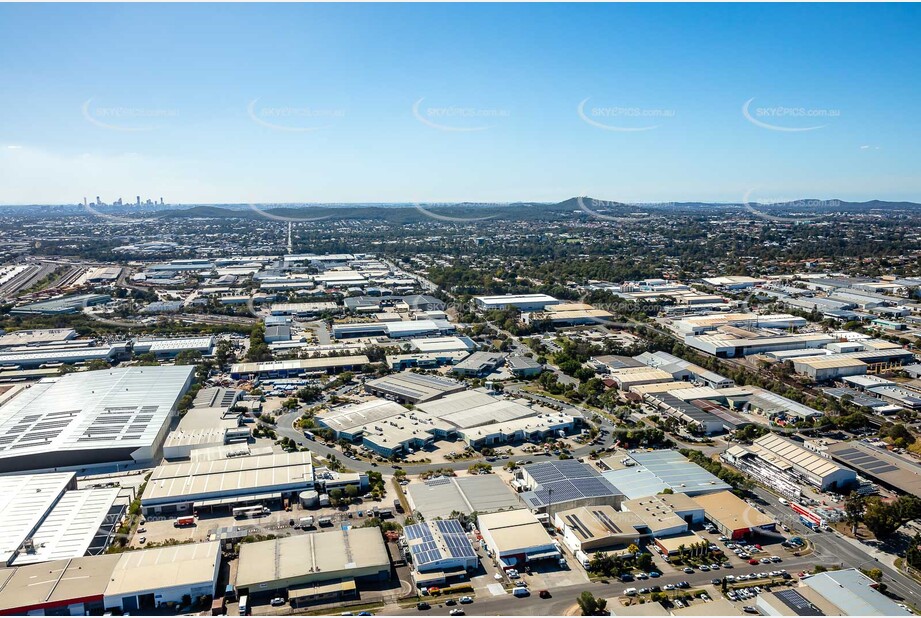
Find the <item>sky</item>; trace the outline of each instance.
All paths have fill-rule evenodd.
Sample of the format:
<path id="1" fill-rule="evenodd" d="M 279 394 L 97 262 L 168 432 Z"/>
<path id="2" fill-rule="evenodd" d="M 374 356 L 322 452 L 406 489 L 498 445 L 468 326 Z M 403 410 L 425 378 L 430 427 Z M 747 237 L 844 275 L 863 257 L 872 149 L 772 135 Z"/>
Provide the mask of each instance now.
<path id="1" fill-rule="evenodd" d="M 531 200 L 553 202 L 579 195 L 628 202 L 710 201 L 765 202 L 804 198 L 921 201 L 921 84 L 916 63 L 921 56 L 921 5 L 450 4 L 169 4 L 0 5 L 0 204 L 36 204 L 163 197 L 167 203 L 498 202 Z"/>

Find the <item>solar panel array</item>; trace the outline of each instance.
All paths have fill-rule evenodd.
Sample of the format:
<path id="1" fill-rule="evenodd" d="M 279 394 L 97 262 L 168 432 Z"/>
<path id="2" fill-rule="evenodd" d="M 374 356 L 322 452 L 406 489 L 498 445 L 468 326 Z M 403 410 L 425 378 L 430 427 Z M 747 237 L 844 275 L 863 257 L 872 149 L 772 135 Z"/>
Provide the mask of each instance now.
<path id="1" fill-rule="evenodd" d="M 595 470 L 575 460 L 563 460 L 552 462 L 544 462 L 527 466 L 524 468 L 538 486 L 524 498 L 534 507 L 549 504 L 556 504 L 581 499 L 617 495 L 621 493 Z"/>
<path id="2" fill-rule="evenodd" d="M 469 539 L 460 524 L 457 520 L 436 520 L 432 523 L 427 522 L 408 526 L 404 529 L 414 564 L 418 567 L 435 563 L 450 558 L 475 558 L 476 554 Z M 442 552 L 442 548 L 446 548 L 449 555 L 445 556 Z M 433 531 L 431 524 L 436 525 Z"/>
<path id="3" fill-rule="evenodd" d="M 799 616 L 824 616 L 823 612 L 821 611 L 798 592 L 794 589 L 777 591 L 773 594 Z"/>
<path id="4" fill-rule="evenodd" d="M 897 467 L 890 464 L 867 452 L 853 448 L 847 448 L 836 451 L 834 455 L 859 469 L 864 470 L 874 475 L 890 472 L 898 471 Z"/>

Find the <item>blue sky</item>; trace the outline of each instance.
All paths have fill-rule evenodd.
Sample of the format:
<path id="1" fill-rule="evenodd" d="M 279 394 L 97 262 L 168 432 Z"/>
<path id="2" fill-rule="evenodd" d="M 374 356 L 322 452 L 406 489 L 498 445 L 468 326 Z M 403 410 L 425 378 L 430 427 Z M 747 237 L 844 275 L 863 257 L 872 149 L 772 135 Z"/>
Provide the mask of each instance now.
<path id="1" fill-rule="evenodd" d="M 0 203 L 72 203 L 99 195 L 106 201 L 163 196 L 169 202 L 368 202 L 558 200 L 581 194 L 622 201 L 766 201 L 801 198 L 921 200 L 921 84 L 916 63 L 921 54 L 921 8 L 916 5 L 654 5 L 427 5 L 213 5 L 5 5 L 0 13 Z"/>

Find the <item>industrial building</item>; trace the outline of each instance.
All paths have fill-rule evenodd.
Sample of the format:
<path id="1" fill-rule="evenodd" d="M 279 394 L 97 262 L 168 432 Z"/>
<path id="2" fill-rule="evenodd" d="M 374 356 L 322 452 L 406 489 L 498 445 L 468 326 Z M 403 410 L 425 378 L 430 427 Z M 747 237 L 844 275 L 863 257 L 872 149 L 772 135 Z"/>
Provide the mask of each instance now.
<path id="1" fill-rule="evenodd" d="M 772 329 L 785 330 L 804 327 L 809 323 L 806 319 L 788 314 L 777 314 L 761 315 L 754 313 L 718 313 L 699 316 L 689 316 L 672 322 L 670 327 L 680 335 L 698 335 L 715 330 L 724 326 L 731 326 L 745 328 Z"/>
<path id="2" fill-rule="evenodd" d="M 0 408 L 0 472 L 88 466 L 118 462 L 141 463 L 153 461 L 158 455 L 179 401 L 188 389 L 194 376 L 194 366 L 158 366 L 154 367 L 135 367 L 66 374 L 56 378 L 46 378 L 26 389 Z"/>
<path id="3" fill-rule="evenodd" d="M 554 527 L 561 532 L 563 542 L 577 558 L 587 561 L 590 554 L 600 551 L 614 551 L 630 544 L 639 544 L 641 538 L 648 534 L 642 519 L 632 512 L 619 511 L 609 505 L 587 506 L 556 512 L 553 521 Z"/>
<path id="4" fill-rule="evenodd" d="M 461 382 L 441 377 L 407 371 L 368 381 L 363 386 L 368 393 L 403 403 L 418 404 L 438 399 L 447 395 L 465 390 L 466 386 Z"/>
<path id="5" fill-rule="evenodd" d="M 452 367 L 451 372 L 457 375 L 465 377 L 483 377 L 491 373 L 503 365 L 505 360 L 506 355 L 501 353 L 484 352 L 479 351 L 471 354 L 465 359 Z"/>
<path id="6" fill-rule="evenodd" d="M 424 369 L 435 369 L 442 366 L 456 364 L 462 361 L 469 356 L 469 352 L 463 351 L 446 351 L 442 352 L 419 352 L 403 354 L 386 355 L 386 364 L 393 371 L 402 371 L 415 368 Z"/>
<path id="7" fill-rule="evenodd" d="M 486 513 L 521 508 L 522 504 L 517 494 L 499 476 L 492 474 L 484 475 L 434 478 L 411 483 L 406 487 L 408 498 L 413 511 L 421 514 L 426 520 L 445 519 L 450 518 L 453 512 L 468 515 L 475 513 Z"/>
<path id="8" fill-rule="evenodd" d="M 431 335 L 446 335 L 453 332 L 457 327 L 445 320 L 417 319 L 419 320 L 410 320 L 367 322 L 335 323 L 332 327 L 332 335 L 335 339 L 384 336 L 394 339 L 413 338 Z"/>
<path id="9" fill-rule="evenodd" d="M 854 568 L 826 572 L 802 578 L 799 587 L 763 593 L 758 595 L 754 603 L 755 607 L 763 616 L 912 616 L 912 612 L 882 593 L 878 588 L 879 584 Z"/>
<path id="10" fill-rule="evenodd" d="M 624 495 L 591 466 L 572 459 L 567 460 L 553 460 L 526 465 L 517 469 L 514 484 L 521 492 L 521 497 L 525 505 L 534 512 L 548 512 L 551 508 L 555 511 L 572 509 L 582 506 L 610 505 L 619 508 Z"/>
<path id="11" fill-rule="evenodd" d="M 10 568 L 0 568 L 0 615 L 23 616 L 68 616 L 101 615 L 105 612 L 104 596 L 116 566 L 122 555 L 105 555 L 59 560 Z"/>
<path id="12" fill-rule="evenodd" d="M 185 544 L 121 553 L 105 589 L 104 603 L 107 611 L 118 610 L 123 613 L 142 614 L 169 605 L 180 606 L 186 594 L 192 599 L 215 596 L 215 588 L 221 562 L 220 543 L 215 541 Z"/>
<path id="13" fill-rule="evenodd" d="M 10 314 L 38 314 L 51 315 L 74 314 L 87 307 L 108 303 L 112 300 L 108 294 L 83 294 L 47 300 L 14 307 L 10 310 Z"/>
<path id="14" fill-rule="evenodd" d="M 757 479 L 794 498 L 799 496 L 798 483 L 805 483 L 823 491 L 830 490 L 842 491 L 857 484 L 856 474 L 851 470 L 840 466 L 798 445 L 775 434 L 768 434 L 755 440 L 751 446 L 734 445 L 721 455 L 722 459 Z"/>
<path id="15" fill-rule="evenodd" d="M 921 496 L 921 466 L 909 459 L 875 446 L 859 441 L 839 442 L 828 446 L 825 450 L 826 456 L 839 463 L 847 466 L 889 489 L 910 495 Z"/>
<path id="16" fill-rule="evenodd" d="M 652 394 L 647 394 L 644 399 L 666 415 L 676 419 L 681 423 L 694 429 L 706 435 L 710 435 L 724 431 L 724 424 L 723 419 L 690 403 L 683 400 L 674 395 L 667 392 Z"/>
<path id="17" fill-rule="evenodd" d="M 192 451 L 217 447 L 233 443 L 247 443 L 251 435 L 250 429 L 242 423 L 242 413 L 231 410 L 243 392 L 221 388 L 208 388 L 200 390 L 193 403 L 193 407 L 184 414 L 175 429 L 168 434 L 163 446 L 163 455 L 166 460 L 187 459 L 191 456 Z"/>
<path id="18" fill-rule="evenodd" d="M 221 460 L 163 464 L 154 469 L 141 500 L 143 514 L 181 514 L 208 509 L 229 509 L 240 505 L 279 502 L 285 497 L 294 498 L 302 491 L 313 489 L 315 482 L 311 455 L 308 451 L 232 458 Z"/>
<path id="19" fill-rule="evenodd" d="M 613 318 L 613 314 L 605 310 L 596 309 L 589 304 L 581 303 L 562 303 L 554 305 L 548 305 L 544 310 L 522 315 L 524 323 L 547 322 L 555 327 L 564 326 L 576 326 L 597 323 L 602 323 Z"/>
<path id="20" fill-rule="evenodd" d="M 233 364 L 231 370 L 231 378 L 236 379 L 272 379 L 298 377 L 303 374 L 316 373 L 339 373 L 345 371 L 357 371 L 371 362 L 366 355 L 352 355 L 348 356 L 327 357 L 304 359 L 273 361 L 241 363 Z"/>
<path id="21" fill-rule="evenodd" d="M 664 537 L 659 537 L 654 539 L 655 546 L 663 556 L 672 556 L 679 555 L 684 548 L 686 550 L 692 547 L 704 544 L 709 544 L 709 542 L 694 532 L 687 531 L 676 535 Z"/>
<path id="22" fill-rule="evenodd" d="M 699 385 L 707 386 L 716 389 L 728 388 L 735 385 L 732 380 L 715 372 L 706 369 L 665 352 L 645 352 L 635 357 L 635 360 L 642 362 L 646 366 L 666 371 L 676 380 L 687 380 Z"/>
<path id="23" fill-rule="evenodd" d="M 674 494 L 660 494 L 637 499 L 625 500 L 621 506 L 622 510 L 631 512 L 643 522 L 643 531 L 654 538 L 667 537 L 682 533 L 688 530 L 690 525 L 702 523 L 705 517 L 704 509 L 689 496 L 679 493 Z"/>
<path id="24" fill-rule="evenodd" d="M 465 352 L 473 352 L 476 348 L 476 343 L 468 337 L 464 336 L 448 336 L 444 337 L 435 337 L 411 339 L 409 343 L 418 352 L 424 353 Z"/>
<path id="25" fill-rule="evenodd" d="M 602 461 L 610 469 L 602 475 L 629 499 L 644 498 L 658 494 L 666 489 L 671 489 L 674 493 L 692 496 L 732 489 L 729 485 L 719 479 L 703 468 L 691 462 L 675 450 L 658 450 L 649 452 L 637 452 L 611 457 Z"/>
<path id="26" fill-rule="evenodd" d="M 824 382 L 839 379 L 846 376 L 863 375 L 867 373 L 867 364 L 855 358 L 842 358 L 838 355 L 834 354 L 825 356 L 801 358 L 792 360 L 795 371 L 799 374 L 807 376 L 816 382 Z"/>
<path id="27" fill-rule="evenodd" d="M 412 565 L 414 582 L 419 587 L 442 584 L 455 577 L 467 580 L 467 572 L 479 568 L 479 558 L 471 542 L 460 523 L 455 518 L 421 523 L 405 526 L 400 542 L 404 555 Z"/>
<path id="28" fill-rule="evenodd" d="M 658 369 L 642 366 L 644 367 L 627 367 L 619 369 L 615 369 L 610 372 L 609 377 L 620 390 L 628 390 L 635 386 L 651 384 L 666 383 L 674 382 L 673 376 L 668 372 Z"/>
<path id="29" fill-rule="evenodd" d="M 370 527 L 308 533 L 241 545 L 235 584 L 238 594 L 246 594 L 263 601 L 276 596 L 287 597 L 292 606 L 301 607 L 316 603 L 327 603 L 354 599 L 360 597 L 360 583 L 389 580 L 391 568 L 390 558 L 379 528 Z"/>
<path id="30" fill-rule="evenodd" d="M 4 349 L 10 347 L 60 344 L 75 338 L 77 334 L 75 330 L 70 328 L 61 328 L 57 329 L 37 329 L 6 332 L 0 335 L 0 348 Z"/>
<path id="31" fill-rule="evenodd" d="M 706 519 L 713 523 L 722 534 L 732 539 L 742 538 L 751 533 L 762 531 L 774 531 L 777 524 L 773 517 L 768 516 L 738 497 L 730 491 L 722 491 L 714 493 L 695 496 L 693 500 L 704 509 Z"/>
<path id="32" fill-rule="evenodd" d="M 511 374 L 517 378 L 523 378 L 537 376 L 543 371 L 543 366 L 535 360 L 526 356 L 513 355 L 506 358 L 506 364 Z"/>
<path id="33" fill-rule="evenodd" d="M 820 333 L 799 334 L 782 336 L 761 336 L 751 333 L 749 337 L 743 337 L 719 334 L 689 335 L 685 337 L 684 343 L 693 348 L 721 358 L 734 358 L 777 351 L 810 348 L 820 348 L 835 341 L 834 337 Z"/>
<path id="34" fill-rule="evenodd" d="M 182 352 L 197 352 L 205 356 L 213 354 L 215 343 L 215 337 L 201 337 L 161 338 L 140 338 L 132 342 L 131 348 L 135 355 L 141 355 L 151 353 L 159 359 L 165 359 L 174 358 Z"/>
<path id="35" fill-rule="evenodd" d="M 479 515 L 478 526 L 482 537 L 482 541 L 489 554 L 501 568 L 516 566 L 549 559 L 559 559 L 561 555 L 560 549 L 534 514 L 526 509 Z"/>
<path id="36" fill-rule="evenodd" d="M 548 305 L 556 305 L 561 302 L 554 297 L 544 294 L 521 294 L 519 295 L 489 296 L 478 296 L 474 298 L 475 303 L 478 308 L 485 311 L 494 310 L 501 310 L 509 308 L 514 308 L 520 311 L 536 311 L 545 309 Z"/>
<path id="37" fill-rule="evenodd" d="M 410 410 L 397 403 L 383 399 L 375 399 L 353 405 L 349 405 L 318 415 L 316 419 L 318 424 L 333 431 L 337 439 L 343 439 L 353 443 L 359 443 L 385 457 L 410 454 L 431 444 L 437 438 L 444 438 L 455 431 L 453 426 L 418 410 Z"/>
<path id="38" fill-rule="evenodd" d="M 76 489 L 75 473 L 71 472 L 56 472 L 58 473 L 8 475 L 0 476 L 0 495 L 4 496 L 4 500 L 0 503 L 0 564 L 8 566 L 14 561 L 24 544 L 34 533 L 67 490 Z"/>

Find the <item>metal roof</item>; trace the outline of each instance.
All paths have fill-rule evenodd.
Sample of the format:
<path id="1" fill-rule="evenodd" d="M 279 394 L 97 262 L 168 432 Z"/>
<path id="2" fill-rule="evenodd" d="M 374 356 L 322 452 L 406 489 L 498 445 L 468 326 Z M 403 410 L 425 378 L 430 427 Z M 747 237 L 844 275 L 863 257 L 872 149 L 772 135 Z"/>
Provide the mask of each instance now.
<path id="1" fill-rule="evenodd" d="M 859 441 L 853 442 L 842 442 L 830 445 L 827 449 L 832 458 L 841 461 L 858 471 L 908 494 L 921 495 L 921 466 L 912 461 Z"/>
<path id="2" fill-rule="evenodd" d="M 525 466 L 524 471 L 538 484 L 535 488 L 522 494 L 522 499 L 533 509 L 580 499 L 623 496 L 621 492 L 592 467 L 574 460 L 560 460 L 543 462 Z"/>
<path id="3" fill-rule="evenodd" d="M 22 544 L 37 528 L 50 510 L 74 481 L 75 472 L 56 472 L 44 474 L 25 474 L 0 476 L 0 495 L 4 498 L 0 503 L 0 563 L 7 564 Z"/>
<path id="4" fill-rule="evenodd" d="M 898 616 L 913 615 L 910 611 L 902 608 L 895 602 L 874 588 L 875 582 L 855 569 L 845 569 L 811 576 L 802 581 L 802 585 L 808 587 L 817 592 L 840 609 L 844 616 Z"/>
<path id="5" fill-rule="evenodd" d="M 404 532 L 414 565 L 418 568 L 436 564 L 449 558 L 460 559 L 476 559 L 477 555 L 470 541 L 458 520 L 437 520 L 411 525 L 404 528 Z"/>
<path id="6" fill-rule="evenodd" d="M 700 466 L 691 462 L 675 450 L 657 450 L 649 452 L 638 452 L 628 455 L 638 464 L 651 472 L 677 493 L 706 493 L 731 489 L 730 485 L 722 481 Z"/>
<path id="7" fill-rule="evenodd" d="M 65 451 L 83 451 L 124 447 L 152 448 L 175 408 L 176 403 L 184 393 L 195 370 L 194 366 L 160 366 L 156 367 L 138 367 L 74 373 L 43 380 L 24 391 L 0 409 L 0 458 L 13 458 L 24 455 Z"/>
<path id="8" fill-rule="evenodd" d="M 820 479 L 839 472 L 843 469 L 833 462 L 775 434 L 769 433 L 755 440 L 753 445 L 759 448 L 759 455 L 763 457 L 768 454 L 801 470 Z"/>

